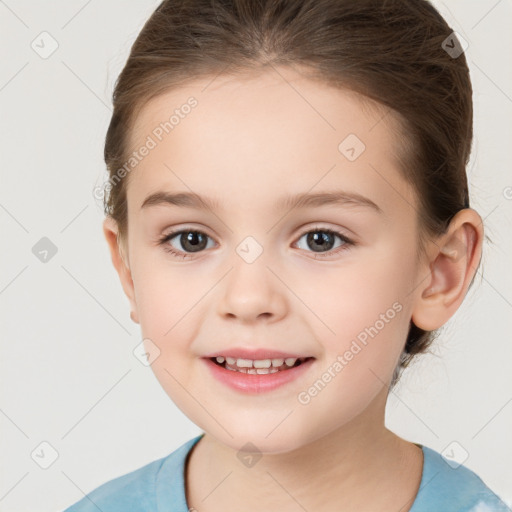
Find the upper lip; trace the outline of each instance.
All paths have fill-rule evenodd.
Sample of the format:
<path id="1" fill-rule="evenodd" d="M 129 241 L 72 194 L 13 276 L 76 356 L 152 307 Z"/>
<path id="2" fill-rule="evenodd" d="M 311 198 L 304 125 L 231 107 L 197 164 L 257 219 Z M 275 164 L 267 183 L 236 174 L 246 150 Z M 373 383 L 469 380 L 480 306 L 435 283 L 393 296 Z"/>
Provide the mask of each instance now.
<path id="1" fill-rule="evenodd" d="M 204 356 L 207 358 L 212 358 L 221 356 L 226 357 L 231 357 L 237 359 L 262 360 L 284 358 L 282 359 L 293 358 L 299 359 L 306 358 L 314 356 L 303 355 L 295 353 L 285 353 L 285 352 L 268 349 L 257 349 L 237 348 L 233 348 L 217 351 Z"/>

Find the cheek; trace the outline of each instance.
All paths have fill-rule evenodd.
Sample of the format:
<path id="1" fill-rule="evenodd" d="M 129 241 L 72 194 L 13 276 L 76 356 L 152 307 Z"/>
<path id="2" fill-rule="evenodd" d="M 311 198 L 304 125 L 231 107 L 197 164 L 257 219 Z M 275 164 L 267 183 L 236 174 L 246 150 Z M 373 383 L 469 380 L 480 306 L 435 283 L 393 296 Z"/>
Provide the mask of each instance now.
<path id="1" fill-rule="evenodd" d="M 143 265 L 135 266 L 133 273 L 141 333 L 143 338 L 152 342 L 145 342 L 147 352 L 158 354 L 151 363 L 151 369 L 164 390 L 177 406 L 189 417 L 194 415 L 194 403 L 190 399 L 191 394 L 199 397 L 200 390 L 196 390 L 198 369 L 191 354 L 191 343 L 196 334 L 198 323 L 197 315 L 202 305 L 201 300 L 209 288 L 207 280 L 191 278 L 186 271 L 181 271 L 174 265 L 153 259 L 150 265 L 146 259 Z"/>
<path id="2" fill-rule="evenodd" d="M 322 313 L 321 317 L 330 330 L 320 326 L 316 331 L 325 351 L 317 372 L 311 378 L 299 399 L 301 410 L 305 414 L 314 410 L 330 410 L 331 414 L 322 427 L 327 431 L 347 422 L 364 411 L 391 379 L 405 340 L 409 323 L 407 306 L 404 302 L 404 283 L 388 278 L 374 270 L 359 279 L 332 280 L 331 285 L 339 290 L 334 294 L 318 294 L 318 310 Z M 379 281 L 379 287 L 374 286 Z"/>
<path id="3" fill-rule="evenodd" d="M 325 325 L 323 339 L 326 352 L 332 360 L 338 355 L 346 354 L 347 367 L 363 366 L 367 369 L 383 370 L 384 375 L 394 369 L 395 362 L 405 341 L 410 318 L 408 318 L 410 295 L 410 271 L 405 260 L 398 273 L 395 259 L 391 256 L 357 268 L 351 266 L 350 271 L 342 270 L 338 273 L 333 273 L 325 287 L 316 286 L 310 294 L 308 303 Z M 346 373 L 355 372 L 355 368 Z"/>
<path id="4" fill-rule="evenodd" d="M 185 264 L 181 270 L 176 264 L 169 264 L 164 257 L 144 259 L 142 254 L 133 267 L 132 272 L 135 289 L 135 295 L 141 330 L 144 336 L 153 339 L 164 351 L 168 345 L 178 349 L 176 342 L 180 337 L 176 335 L 186 327 L 194 316 L 194 308 L 200 304 L 201 299 L 208 290 L 207 281 L 195 278 L 193 272 L 187 269 Z"/>

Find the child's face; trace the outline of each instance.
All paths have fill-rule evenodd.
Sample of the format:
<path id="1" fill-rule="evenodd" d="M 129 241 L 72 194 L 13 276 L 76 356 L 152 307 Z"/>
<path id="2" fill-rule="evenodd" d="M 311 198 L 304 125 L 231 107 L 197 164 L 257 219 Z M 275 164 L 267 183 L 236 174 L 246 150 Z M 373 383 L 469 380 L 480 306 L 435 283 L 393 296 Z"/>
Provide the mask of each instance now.
<path id="1" fill-rule="evenodd" d="M 425 268 L 416 260 L 417 215 L 415 195 L 398 173 L 397 148 L 392 115 L 363 108 L 354 95 L 310 81 L 288 70 L 280 69 L 282 77 L 273 71 L 250 79 L 219 78 L 201 81 L 156 98 L 146 105 L 137 121 L 131 141 L 135 151 L 152 139 L 156 143 L 128 177 L 128 256 L 133 284 L 132 308 L 143 333 L 161 351 L 151 366 L 168 395 L 195 424 L 226 444 L 238 449 L 250 440 L 262 451 L 284 452 L 301 446 L 346 425 L 364 411 L 382 410 L 386 390 L 404 344 Z M 204 356 L 237 347 L 272 349 L 316 358 L 297 378 L 276 389 L 259 393 L 234 390 L 214 377 Z M 284 202 L 290 195 L 342 191 L 367 197 L 381 210 L 362 204 L 344 203 L 292 208 Z M 147 197 L 158 192 L 193 193 L 218 203 L 216 211 L 161 203 L 140 208 Z M 161 245 L 157 242 L 171 231 L 198 230 L 204 238 L 177 236 Z M 174 128 L 168 133 L 157 128 L 175 113 Z M 324 233 L 325 228 L 340 233 L 356 245 Z M 187 254 L 187 259 L 167 253 L 166 246 Z M 181 108 L 192 95 L 198 106 Z M 338 147 L 352 133 L 366 146 L 364 152 L 354 135 Z"/>

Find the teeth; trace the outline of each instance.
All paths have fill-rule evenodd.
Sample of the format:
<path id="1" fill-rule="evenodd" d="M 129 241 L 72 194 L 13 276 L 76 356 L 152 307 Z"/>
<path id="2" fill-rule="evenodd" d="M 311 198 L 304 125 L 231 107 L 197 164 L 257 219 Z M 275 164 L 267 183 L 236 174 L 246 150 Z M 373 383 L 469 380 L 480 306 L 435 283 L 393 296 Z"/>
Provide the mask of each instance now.
<path id="1" fill-rule="evenodd" d="M 275 373 L 284 364 L 288 367 L 292 367 L 295 365 L 298 358 L 281 358 L 258 360 L 254 360 L 229 357 L 217 356 L 216 361 L 221 364 L 226 361 L 225 367 L 228 369 L 232 369 L 236 371 L 242 371 L 243 373 L 260 374 Z M 237 368 L 229 368 L 233 366 Z"/>
<path id="2" fill-rule="evenodd" d="M 237 359 L 236 361 L 236 365 L 240 368 L 252 368 L 253 366 L 253 362 L 252 360 L 244 359 Z"/>
<path id="3" fill-rule="evenodd" d="M 275 373 L 279 371 L 277 368 L 271 367 L 273 368 L 269 368 L 257 369 L 256 372 L 258 374 L 264 374 Z"/>
<path id="4" fill-rule="evenodd" d="M 281 370 L 279 370 L 276 368 L 257 369 L 251 368 L 250 369 L 246 368 L 242 368 L 238 369 L 230 367 L 231 366 L 226 366 L 226 369 L 233 371 L 242 373 L 255 374 L 263 374 L 276 373 Z"/>
<path id="5" fill-rule="evenodd" d="M 230 365 L 236 366 L 240 368 L 257 368 L 261 369 L 273 367 L 277 368 L 283 365 L 284 362 L 288 366 L 293 366 L 296 362 L 298 358 L 288 358 L 284 359 L 282 358 L 276 359 L 254 360 L 244 359 L 240 358 L 238 359 L 227 357 L 226 362 Z M 217 359 L 220 364 L 223 362 L 223 357 L 220 362 L 218 357 Z"/>

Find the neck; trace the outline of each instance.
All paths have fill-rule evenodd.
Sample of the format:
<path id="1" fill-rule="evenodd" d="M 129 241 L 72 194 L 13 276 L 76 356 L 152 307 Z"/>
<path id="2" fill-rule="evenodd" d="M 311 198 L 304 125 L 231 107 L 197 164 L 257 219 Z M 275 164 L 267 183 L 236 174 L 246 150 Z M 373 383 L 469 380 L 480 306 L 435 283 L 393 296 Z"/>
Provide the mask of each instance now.
<path id="1" fill-rule="evenodd" d="M 293 451 L 281 453 L 265 454 L 251 467 L 244 466 L 237 457 L 237 451 L 219 442 L 207 432 L 193 448 L 186 467 L 186 493 L 188 506 L 205 512 L 220 510 L 239 510 L 252 511 L 278 508 L 282 511 L 297 510 L 298 504 L 307 510 L 363 510 L 367 509 L 407 511 L 412 504 L 421 480 L 422 458 L 421 449 L 390 432 L 384 425 L 385 404 L 388 392 L 385 388 L 376 398 L 371 406 L 347 424 Z"/>

